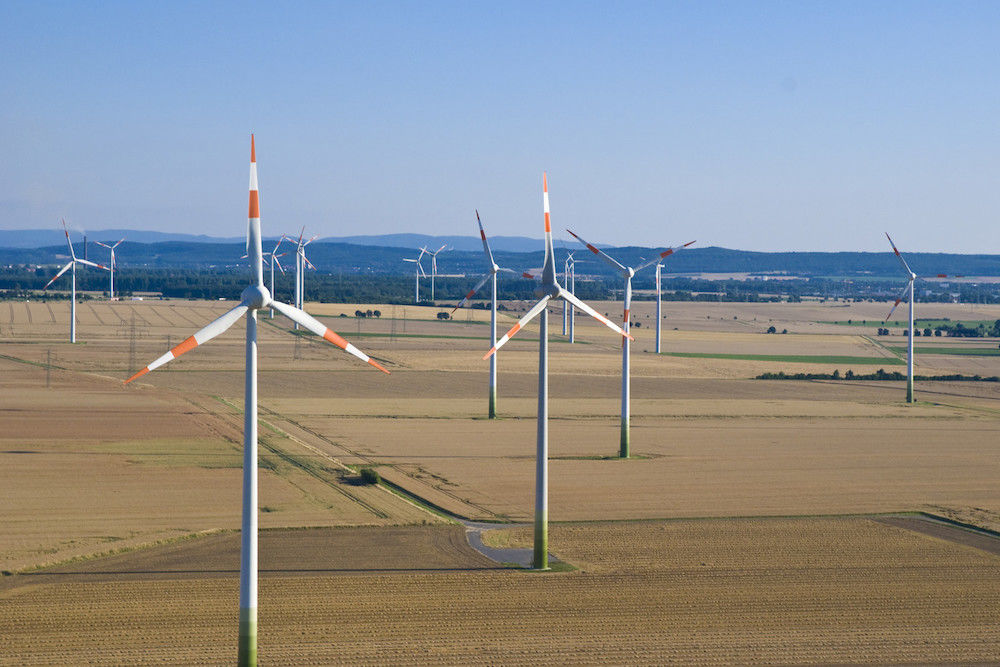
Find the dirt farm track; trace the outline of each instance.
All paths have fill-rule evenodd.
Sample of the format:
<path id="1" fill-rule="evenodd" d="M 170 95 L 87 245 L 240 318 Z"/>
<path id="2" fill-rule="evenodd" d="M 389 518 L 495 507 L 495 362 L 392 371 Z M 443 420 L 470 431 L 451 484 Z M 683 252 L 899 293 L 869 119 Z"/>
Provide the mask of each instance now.
<path id="1" fill-rule="evenodd" d="M 561 336 L 561 308 L 551 310 L 550 549 L 567 570 L 536 574 L 490 560 L 470 547 L 456 518 L 498 522 L 483 540 L 503 548 L 530 546 L 531 530 L 506 524 L 531 520 L 533 493 L 537 329 L 529 326 L 499 354 L 500 420 L 485 420 L 487 326 L 482 310 L 437 322 L 438 309 L 381 305 L 307 304 L 307 309 L 390 369 L 386 377 L 312 337 L 291 334 L 286 320 L 262 318 L 260 330 L 260 655 L 262 664 L 666 664 L 846 664 L 995 663 L 1000 649 L 1000 492 L 1000 382 L 917 382 L 917 404 L 905 405 L 899 381 L 755 381 L 758 373 L 899 370 L 900 336 L 875 336 L 885 304 L 666 304 L 663 355 L 654 354 L 649 302 L 634 308 L 632 460 L 617 460 L 620 352 L 615 338 L 578 316 L 577 345 Z M 79 306 L 79 344 L 66 343 L 67 304 L 0 302 L 0 620 L 0 664 L 220 664 L 235 659 L 238 595 L 243 325 L 124 388 L 121 380 L 230 307 L 226 302 L 89 302 Z M 1000 375 L 998 340 L 919 339 L 917 373 Z M 982 321 L 1000 319 L 1000 307 L 928 304 L 921 316 Z M 373 465 L 388 485 L 363 485 L 357 467 Z M 373 305 L 383 312 L 378 321 L 339 317 Z M 621 304 L 603 303 L 598 308 L 614 316 Z M 954 523 L 926 523 L 925 514 Z"/>

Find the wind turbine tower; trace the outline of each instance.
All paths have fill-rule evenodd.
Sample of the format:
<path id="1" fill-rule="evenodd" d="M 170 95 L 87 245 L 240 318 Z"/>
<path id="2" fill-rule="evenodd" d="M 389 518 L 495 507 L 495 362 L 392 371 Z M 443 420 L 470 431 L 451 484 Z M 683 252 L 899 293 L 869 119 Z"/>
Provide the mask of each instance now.
<path id="1" fill-rule="evenodd" d="M 432 252 L 425 250 L 423 251 L 431 256 L 431 302 L 435 302 L 435 281 L 437 269 L 436 262 L 436 258 L 439 253 L 445 250 L 446 245 L 444 245 L 436 251 Z"/>
<path id="2" fill-rule="evenodd" d="M 81 264 L 94 267 L 105 270 L 110 270 L 106 267 L 88 260 L 76 257 L 74 249 L 69 237 L 68 230 L 66 226 L 65 220 L 62 220 L 64 231 L 69 248 L 71 257 L 70 262 L 57 272 L 55 276 L 43 287 L 43 291 L 47 289 L 51 284 L 67 271 L 71 269 L 71 296 L 70 333 L 70 342 L 75 344 L 76 340 L 76 265 Z"/>
<path id="3" fill-rule="evenodd" d="M 270 272 L 270 290 L 272 297 L 275 293 L 274 276 L 274 269 L 276 264 L 283 275 L 285 272 L 278 258 L 285 255 L 285 253 L 277 253 L 281 243 L 288 238 L 283 234 L 270 252 L 263 254 L 268 257 Z M 270 308 L 269 319 L 274 319 L 274 307 Z"/>
<path id="4" fill-rule="evenodd" d="M 405 258 L 402 261 L 407 262 L 415 263 L 415 304 L 419 304 L 420 300 L 419 295 L 419 280 L 421 276 L 426 277 L 426 273 L 422 267 L 421 261 L 423 256 L 427 253 L 426 248 L 421 248 L 417 259 Z"/>
<path id="5" fill-rule="evenodd" d="M 543 172 L 543 203 L 545 236 L 544 240 L 545 260 L 536 294 L 540 299 L 484 356 L 484 360 L 491 356 L 530 321 L 539 315 L 539 366 L 536 459 L 536 485 L 534 531 L 533 568 L 540 570 L 548 569 L 547 527 L 548 487 L 548 316 L 547 305 L 550 300 L 560 298 L 568 301 L 616 332 L 628 338 L 628 334 L 588 305 L 558 285 L 552 241 L 547 177 Z M 534 277 L 531 273 L 525 272 L 526 277 Z"/>
<path id="6" fill-rule="evenodd" d="M 674 248 L 669 248 L 659 253 L 657 257 L 634 268 L 625 266 L 571 231 L 566 230 L 584 245 L 593 253 L 620 272 L 624 279 L 623 304 L 623 329 L 626 334 L 630 331 L 630 309 L 632 293 L 632 278 L 636 273 L 670 255 L 693 244 L 693 241 Z M 621 395 L 620 439 L 619 458 L 629 458 L 630 454 L 630 345 L 631 337 L 623 338 L 622 347 L 622 372 Z"/>
<path id="7" fill-rule="evenodd" d="M 241 293 L 241 303 L 157 359 L 127 380 L 127 384 L 221 334 L 246 314 L 246 354 L 243 471 L 243 494 L 241 534 L 240 599 L 238 665 L 257 665 L 257 570 L 258 486 L 257 463 L 258 426 L 257 407 L 257 311 L 273 306 L 282 314 L 342 349 L 384 372 L 389 373 L 382 366 L 302 310 L 273 300 L 263 281 L 263 261 L 257 176 L 253 135 L 251 135 L 251 152 L 248 229 L 247 243 L 251 269 L 251 284 Z"/>
<path id="8" fill-rule="evenodd" d="M 467 303 L 471 298 L 488 280 L 492 279 L 491 292 L 491 320 L 490 337 L 491 347 L 495 346 L 497 341 L 496 334 L 497 306 L 497 287 L 498 273 L 502 271 L 517 275 L 517 272 L 511 269 L 499 267 L 495 262 L 488 243 L 486 235 L 477 210 L 476 214 L 487 263 L 490 269 L 455 308 L 452 313 Z M 490 358 L 488 418 L 496 419 L 497 377 L 497 355 L 493 354 Z"/>
<path id="9" fill-rule="evenodd" d="M 95 243 L 110 250 L 110 275 L 109 296 L 109 300 L 115 300 L 114 289 L 115 285 L 116 257 L 115 249 L 126 239 L 124 237 L 112 245 L 108 245 L 97 240 Z"/>
<path id="10" fill-rule="evenodd" d="M 902 292 L 895 302 L 884 321 L 888 321 L 895 309 L 908 294 L 909 304 L 909 318 L 907 352 L 907 380 L 906 403 L 915 403 L 914 392 L 914 282 L 917 276 L 912 272 L 889 235 L 885 233 L 895 255 L 901 264 L 908 278 L 907 284 Z"/>
<path id="11" fill-rule="evenodd" d="M 661 354 L 661 325 L 662 321 L 661 306 L 661 270 L 664 265 L 660 263 L 656 263 L 656 319 L 657 323 L 656 326 L 655 349 L 656 354 Z"/>
<path id="12" fill-rule="evenodd" d="M 303 242 L 304 226 L 297 243 L 296 254 L 296 275 L 295 298 L 295 307 L 301 310 L 304 304 L 304 277 L 306 264 L 315 271 L 315 268 L 305 255 L 305 247 L 318 238 L 315 235 L 307 241 Z M 299 323 L 295 322 L 294 327 L 295 331 L 299 329 Z"/>

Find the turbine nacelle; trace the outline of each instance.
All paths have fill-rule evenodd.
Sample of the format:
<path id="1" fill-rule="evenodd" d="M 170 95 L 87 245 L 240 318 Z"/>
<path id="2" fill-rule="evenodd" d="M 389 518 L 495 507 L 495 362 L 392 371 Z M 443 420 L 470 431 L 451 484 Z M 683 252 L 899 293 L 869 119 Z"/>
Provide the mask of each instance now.
<path id="1" fill-rule="evenodd" d="M 264 285 L 251 285 L 244 289 L 241 295 L 241 303 L 252 310 L 256 310 L 266 308 L 271 303 L 272 299 L 270 292 Z"/>
<path id="2" fill-rule="evenodd" d="M 541 283 L 535 288 L 534 293 L 538 298 L 548 297 L 555 298 L 559 296 L 561 289 L 559 285 L 554 281 L 550 283 Z"/>

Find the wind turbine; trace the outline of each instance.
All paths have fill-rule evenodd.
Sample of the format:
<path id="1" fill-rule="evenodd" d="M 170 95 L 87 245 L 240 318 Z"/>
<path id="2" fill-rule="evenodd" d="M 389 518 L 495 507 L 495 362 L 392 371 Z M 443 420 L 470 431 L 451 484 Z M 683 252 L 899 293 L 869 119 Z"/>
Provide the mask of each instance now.
<path id="1" fill-rule="evenodd" d="M 116 258 L 115 249 L 125 240 L 125 236 L 122 239 L 112 245 L 108 245 L 99 241 L 95 241 L 96 244 L 109 249 L 110 251 L 110 277 L 109 300 L 114 300 L 114 279 L 116 267 Z"/>
<path id="2" fill-rule="evenodd" d="M 564 280 L 570 293 L 575 294 L 575 260 L 573 252 L 567 252 L 567 256 L 564 263 Z M 562 335 L 566 336 L 568 327 L 570 334 L 570 343 L 574 342 L 573 329 L 573 322 L 575 311 L 564 299 L 563 309 Z"/>
<path id="3" fill-rule="evenodd" d="M 251 134 L 251 150 L 248 239 L 252 283 L 241 293 L 241 303 L 157 359 L 127 380 L 127 384 L 226 331 L 245 314 L 246 318 L 246 358 L 244 426 L 243 491 L 241 538 L 239 641 L 238 664 L 243 665 L 257 665 L 256 629 L 257 621 L 257 530 L 258 520 L 257 442 L 257 311 L 272 306 L 282 314 L 342 349 L 384 372 L 388 371 L 344 339 L 308 314 L 298 308 L 273 300 L 263 281 L 263 260 L 254 138 Z"/>
<path id="4" fill-rule="evenodd" d="M 71 255 L 71 261 L 60 270 L 43 288 L 44 291 L 56 280 L 68 270 L 72 269 L 71 274 L 71 306 L 70 329 L 70 342 L 75 344 L 76 340 L 76 266 L 78 263 L 106 270 L 110 270 L 107 267 L 90 261 L 86 259 L 77 258 L 70 240 L 67 227 L 64 218 L 62 222 Z"/>
<path id="5" fill-rule="evenodd" d="M 488 243 L 486 235 L 477 210 L 476 215 L 479 228 L 489 270 L 482 278 L 452 311 L 453 313 L 467 302 L 486 282 L 492 278 L 491 297 L 491 318 L 490 339 L 491 347 L 496 345 L 497 295 L 497 278 L 500 271 L 510 272 L 516 276 L 517 272 L 510 269 L 499 267 L 495 262 Z M 491 420 L 496 418 L 497 357 L 496 353 L 490 357 L 489 392 L 489 403 L 488 416 Z"/>
<path id="6" fill-rule="evenodd" d="M 277 251 L 282 243 L 287 237 L 283 234 L 279 239 L 272 251 L 263 254 L 269 258 L 270 270 L 270 291 L 273 297 L 275 293 L 274 280 L 274 270 L 276 264 L 283 275 L 285 272 L 278 259 L 280 257 L 285 255 L 287 253 L 282 253 L 278 254 Z M 274 310 L 272 306 L 270 311 L 269 319 L 274 319 Z"/>
<path id="7" fill-rule="evenodd" d="M 419 280 L 421 276 L 426 277 L 426 272 L 423 270 L 421 262 L 422 258 L 427 252 L 426 248 L 421 248 L 420 253 L 416 259 L 406 258 L 403 259 L 404 262 L 410 262 L 415 263 L 415 303 L 419 305 Z"/>
<path id="8" fill-rule="evenodd" d="M 431 302 L 435 302 L 435 280 L 437 268 L 436 265 L 436 258 L 439 253 L 445 250 L 446 245 L 444 245 L 436 251 L 432 252 L 425 249 L 422 250 L 431 256 Z"/>
<path id="9" fill-rule="evenodd" d="M 307 241 L 303 242 L 304 225 L 296 246 L 296 274 L 295 299 L 295 307 L 301 310 L 304 306 L 304 277 L 306 264 L 315 271 L 315 267 L 306 257 L 304 248 L 318 237 L 315 235 Z M 299 329 L 299 323 L 295 321 L 294 326 L 295 331 Z"/>
<path id="10" fill-rule="evenodd" d="M 888 321 L 895 309 L 908 294 L 909 306 L 909 319 L 907 353 L 907 381 L 906 402 L 911 403 L 915 402 L 913 386 L 914 380 L 913 372 L 914 358 L 914 282 L 916 277 L 905 261 L 889 235 L 885 233 L 895 255 L 900 262 L 908 277 L 908 282 L 890 310 L 884 321 Z"/>
<path id="11" fill-rule="evenodd" d="M 541 299 L 483 356 L 484 360 L 490 357 L 533 318 L 540 315 L 539 348 L 539 368 L 537 432 L 533 567 L 541 570 L 548 569 L 547 530 L 548 483 L 548 316 L 547 305 L 550 300 L 560 298 L 568 301 L 614 331 L 628 338 L 629 334 L 563 288 L 557 282 L 551 230 L 549 200 L 546 176 L 543 172 L 543 203 L 545 236 L 544 240 L 545 258 L 539 285 L 535 292 Z M 534 276 L 526 272 L 527 277 Z"/>
<path id="12" fill-rule="evenodd" d="M 627 334 L 630 329 L 630 310 L 632 291 L 632 277 L 639 271 L 658 262 L 677 251 L 692 245 L 694 241 L 687 243 L 675 248 L 669 248 L 658 254 L 656 258 L 642 264 L 635 268 L 625 266 L 594 246 L 588 243 L 570 230 L 566 230 L 584 245 L 593 253 L 620 272 L 625 281 L 623 297 L 623 329 Z M 620 431 L 620 458 L 629 458 L 630 454 L 630 338 L 624 338 L 622 344 L 622 377 Z"/>

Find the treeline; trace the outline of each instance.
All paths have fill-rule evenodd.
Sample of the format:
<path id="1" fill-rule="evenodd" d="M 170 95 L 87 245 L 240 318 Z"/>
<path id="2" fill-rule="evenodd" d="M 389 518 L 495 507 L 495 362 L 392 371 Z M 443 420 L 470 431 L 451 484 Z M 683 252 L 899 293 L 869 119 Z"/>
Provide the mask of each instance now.
<path id="1" fill-rule="evenodd" d="M 797 302 L 806 297 L 834 300 L 881 301 L 887 300 L 887 282 L 875 280 L 839 280 L 824 278 L 800 278 L 776 281 L 758 280 L 710 280 L 665 274 L 662 284 L 664 300 L 700 302 Z M 235 299 L 246 285 L 247 273 L 246 265 L 194 268 L 182 267 L 140 268 L 122 266 L 116 273 L 116 290 L 124 297 L 139 293 L 156 293 L 170 298 Z M 354 302 L 413 303 L 414 275 L 369 271 L 359 264 L 349 270 L 308 272 L 305 280 L 307 300 L 330 302 Z M 0 267 L 0 292 L 6 292 L 8 298 L 21 298 L 44 287 L 59 268 L 54 266 L 36 267 L 9 265 Z M 577 274 L 576 293 L 583 299 L 621 299 L 623 287 L 621 277 L 605 274 L 598 263 L 587 263 L 587 275 Z M 435 282 L 436 301 L 460 300 L 478 279 L 482 266 L 469 265 L 466 278 L 438 277 Z M 528 300 L 534 297 L 535 281 L 504 275 L 499 280 L 499 298 L 506 300 Z M 1000 303 L 1000 284 L 984 284 L 977 286 L 961 286 L 960 299 L 967 302 Z M 108 272 L 83 267 L 77 271 L 78 291 L 107 292 Z M 635 301 L 656 298 L 650 291 L 654 286 L 652 272 L 642 272 L 633 279 Z M 937 329 L 950 335 L 970 337 L 1000 334 L 984 332 L 976 327 L 963 328 L 957 323 L 939 325 Z M 951 302 L 954 294 L 935 284 L 930 285 L 935 290 L 918 297 L 921 302 Z M 294 280 L 291 272 L 276 275 L 278 297 L 288 299 Z M 69 276 L 64 274 L 50 289 L 63 292 L 68 288 Z M 420 285 L 421 298 L 426 301 L 430 294 L 430 279 L 423 278 Z M 477 298 L 486 298 L 485 289 Z"/>
<path id="2" fill-rule="evenodd" d="M 838 369 L 830 373 L 801 373 L 767 372 L 759 375 L 754 379 L 765 380 L 862 380 L 891 381 L 907 380 L 907 375 L 897 371 L 888 372 L 880 368 L 875 373 L 863 374 L 856 374 L 849 368 L 842 377 Z M 966 381 L 989 382 L 1000 382 L 1000 376 L 990 376 L 951 374 L 930 376 L 926 375 L 914 375 L 915 381 Z"/>

